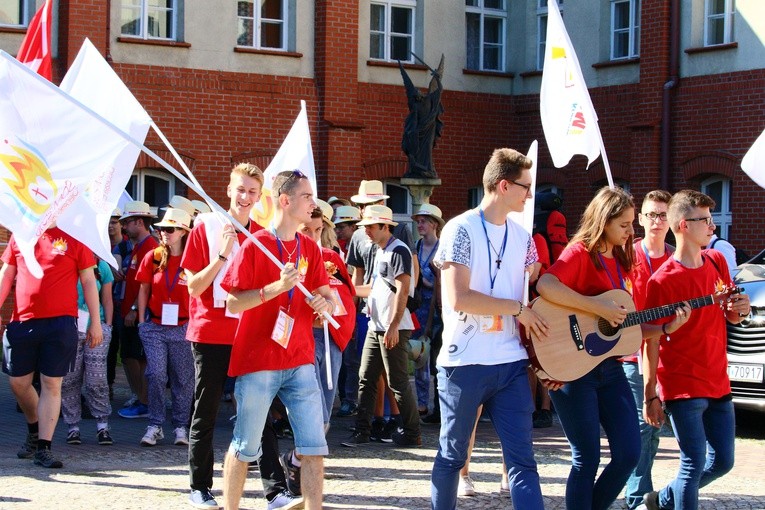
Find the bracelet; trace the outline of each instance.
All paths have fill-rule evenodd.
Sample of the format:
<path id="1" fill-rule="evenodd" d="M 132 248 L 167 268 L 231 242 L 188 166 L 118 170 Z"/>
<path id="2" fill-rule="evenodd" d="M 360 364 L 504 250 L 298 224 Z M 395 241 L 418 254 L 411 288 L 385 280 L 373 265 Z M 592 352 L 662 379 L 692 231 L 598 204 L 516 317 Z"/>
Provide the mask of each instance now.
<path id="1" fill-rule="evenodd" d="M 658 400 L 659 400 L 659 396 L 655 396 L 649 399 L 644 402 L 645 405 L 650 405 L 653 401 Z"/>
<path id="2" fill-rule="evenodd" d="M 521 315 L 524 309 L 524 307 L 523 303 L 519 301 L 519 310 L 516 314 L 512 314 L 512 316 L 517 318 L 518 317 Z"/>
<path id="3" fill-rule="evenodd" d="M 228 259 L 219 253 L 218 254 L 218 259 L 223 262 L 227 262 Z"/>
<path id="4" fill-rule="evenodd" d="M 263 286 L 259 291 L 259 295 L 261 300 L 261 304 L 266 302 L 265 291 Z"/>

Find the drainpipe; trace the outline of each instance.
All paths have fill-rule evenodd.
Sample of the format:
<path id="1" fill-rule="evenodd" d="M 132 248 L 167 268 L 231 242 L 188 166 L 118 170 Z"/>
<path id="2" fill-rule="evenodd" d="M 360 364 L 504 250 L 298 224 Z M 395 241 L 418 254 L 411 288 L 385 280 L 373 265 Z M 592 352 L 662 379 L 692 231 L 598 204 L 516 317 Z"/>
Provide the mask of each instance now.
<path id="1" fill-rule="evenodd" d="M 111 66 L 112 62 L 112 58 L 110 52 L 110 41 L 111 33 L 110 35 L 111 19 L 111 0 L 106 0 L 106 30 L 105 53 L 105 59 Z"/>
<path id="2" fill-rule="evenodd" d="M 668 81 L 664 84 L 662 94 L 662 102 L 660 156 L 661 161 L 660 168 L 660 189 L 669 190 L 670 176 L 671 137 L 672 91 L 677 85 L 679 80 L 680 13 L 680 0 L 671 0 L 670 9 L 670 49 L 669 76 Z"/>

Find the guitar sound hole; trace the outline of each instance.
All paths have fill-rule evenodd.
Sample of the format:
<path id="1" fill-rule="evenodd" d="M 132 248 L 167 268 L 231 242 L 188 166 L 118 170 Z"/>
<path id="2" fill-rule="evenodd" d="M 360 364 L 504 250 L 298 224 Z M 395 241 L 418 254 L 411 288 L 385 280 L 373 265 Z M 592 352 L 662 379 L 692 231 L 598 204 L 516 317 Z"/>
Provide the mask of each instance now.
<path id="1" fill-rule="evenodd" d="M 618 328 L 611 325 L 606 319 L 600 318 L 598 321 L 598 328 L 601 333 L 605 336 L 613 336 L 618 332 Z"/>

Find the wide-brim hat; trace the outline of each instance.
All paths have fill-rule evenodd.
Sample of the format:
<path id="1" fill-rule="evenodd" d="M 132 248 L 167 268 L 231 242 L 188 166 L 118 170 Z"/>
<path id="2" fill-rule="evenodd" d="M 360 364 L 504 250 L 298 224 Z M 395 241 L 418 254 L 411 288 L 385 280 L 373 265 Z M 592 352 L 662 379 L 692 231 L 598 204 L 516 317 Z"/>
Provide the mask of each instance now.
<path id="1" fill-rule="evenodd" d="M 414 339 L 410 339 L 408 342 L 408 351 L 410 359 L 413 361 L 416 369 L 422 369 L 430 360 L 430 338 L 424 336 Z"/>
<path id="2" fill-rule="evenodd" d="M 335 210 L 334 215 L 334 220 L 335 224 L 344 223 L 356 223 L 361 221 L 361 214 L 359 208 L 352 206 L 340 206 Z"/>
<path id="3" fill-rule="evenodd" d="M 181 228 L 187 231 L 190 231 L 191 217 L 187 212 L 179 208 L 168 208 L 162 220 L 154 225 L 156 227 L 172 227 Z"/>
<path id="4" fill-rule="evenodd" d="M 351 197 L 351 201 L 360 204 L 367 204 L 376 202 L 390 198 L 383 193 L 383 185 L 381 181 L 377 180 L 362 180 L 359 187 L 358 194 Z"/>
<path id="5" fill-rule="evenodd" d="M 140 201 L 130 201 L 125 206 L 123 214 L 120 218 L 120 221 L 133 217 L 141 217 L 156 218 L 157 216 L 152 212 L 148 203 Z"/>
<path id="6" fill-rule="evenodd" d="M 212 212 L 211 211 L 211 210 L 207 203 L 203 201 L 199 200 L 191 200 L 191 202 L 195 210 L 195 212 L 199 214 Z"/>
<path id="7" fill-rule="evenodd" d="M 327 201 L 328 204 L 333 205 L 336 203 L 340 203 L 344 206 L 349 206 L 352 204 L 351 203 L 348 199 L 342 198 L 335 196 L 331 196 Z"/>
<path id="8" fill-rule="evenodd" d="M 393 220 L 393 212 L 389 207 L 381 205 L 373 205 L 365 207 L 362 219 L 357 225 L 362 226 L 377 224 L 385 224 L 395 226 L 399 224 Z"/>
<path id="9" fill-rule="evenodd" d="M 122 212 L 119 207 L 115 207 L 111 215 L 111 217 L 121 217 L 123 213 Z"/>
<path id="10" fill-rule="evenodd" d="M 334 211 L 330 204 L 320 199 L 317 199 L 316 202 L 318 206 L 322 212 L 322 218 L 324 222 L 328 224 L 330 228 L 334 228 L 335 224 L 333 223 L 332 218 Z"/>
<path id="11" fill-rule="evenodd" d="M 167 209 L 173 208 L 180 209 L 186 212 L 190 217 L 195 215 L 196 210 L 194 204 L 188 199 L 182 196 L 174 195 L 170 200 L 169 204 L 167 205 Z"/>
<path id="12" fill-rule="evenodd" d="M 428 203 L 422 203 L 418 211 L 411 215 L 412 219 L 416 219 L 417 216 L 426 216 L 435 219 L 442 228 L 445 223 L 442 217 L 442 213 L 440 209 L 436 206 Z"/>

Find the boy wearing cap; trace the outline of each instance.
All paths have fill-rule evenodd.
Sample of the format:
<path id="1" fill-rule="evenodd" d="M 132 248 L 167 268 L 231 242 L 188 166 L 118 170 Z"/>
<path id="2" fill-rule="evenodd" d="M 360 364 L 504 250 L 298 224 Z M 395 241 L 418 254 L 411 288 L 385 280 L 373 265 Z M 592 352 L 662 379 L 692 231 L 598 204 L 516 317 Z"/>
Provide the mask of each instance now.
<path id="1" fill-rule="evenodd" d="M 403 426 L 392 433 L 392 441 L 399 446 L 416 447 L 421 445 L 419 419 L 408 375 L 408 342 L 413 329 L 413 324 L 410 311 L 406 308 L 407 297 L 413 294 L 414 287 L 412 279 L 412 256 L 408 247 L 393 236 L 392 229 L 397 223 L 393 221 L 391 208 L 380 205 L 370 205 L 365 208 L 360 226 L 364 227 L 365 233 L 376 248 L 371 284 L 357 287 L 357 295 L 368 297 L 369 325 L 362 354 L 359 382 L 359 402 L 355 434 L 342 445 L 351 447 L 370 442 L 371 420 L 377 395 L 377 383 L 385 368 L 387 372 L 387 380 L 400 410 Z"/>

